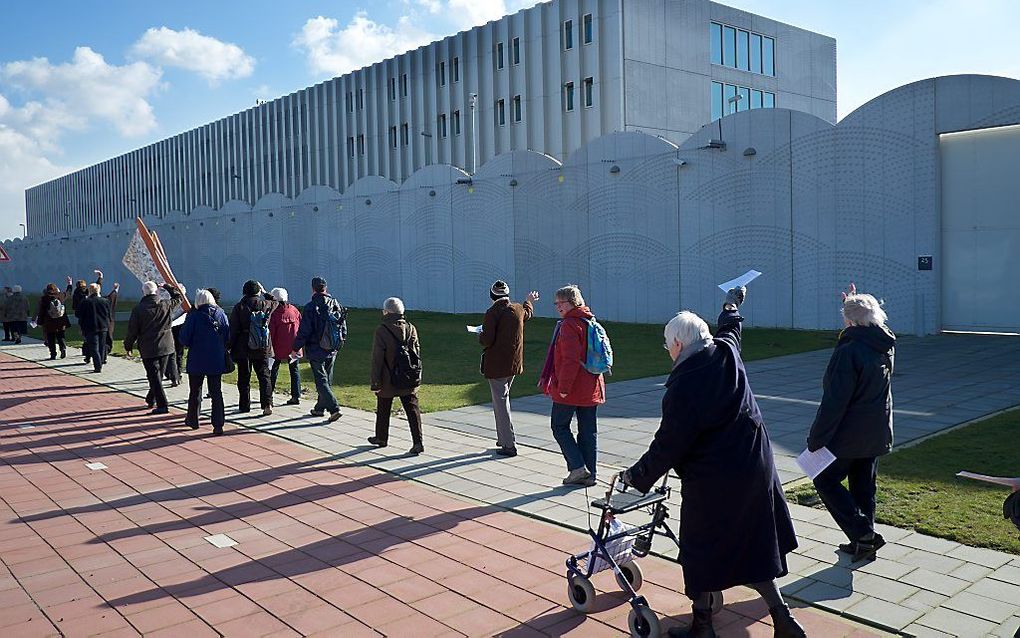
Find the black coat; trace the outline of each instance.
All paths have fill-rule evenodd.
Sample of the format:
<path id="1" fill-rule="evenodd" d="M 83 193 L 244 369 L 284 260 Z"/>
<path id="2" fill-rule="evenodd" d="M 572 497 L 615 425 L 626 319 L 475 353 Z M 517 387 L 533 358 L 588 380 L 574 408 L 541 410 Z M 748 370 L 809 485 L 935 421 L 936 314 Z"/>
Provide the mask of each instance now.
<path id="1" fill-rule="evenodd" d="M 160 300 L 156 294 L 144 296 L 132 310 L 124 343 L 125 350 L 130 351 L 134 349 L 136 342 L 142 359 L 150 359 L 174 354 L 174 344 L 171 332 L 171 323 L 174 309 L 181 304 L 183 297 L 178 289 L 172 289 L 169 300 Z"/>
<path id="2" fill-rule="evenodd" d="M 662 403 L 662 421 L 646 454 L 629 470 L 633 486 L 644 493 L 672 468 L 681 479 L 680 560 L 684 570 L 685 592 L 690 595 L 768 580 L 787 574 L 786 555 L 797 547 L 795 532 L 776 470 L 768 433 L 750 387 L 740 354 L 741 340 L 740 315 L 734 311 L 720 314 L 718 332 L 708 345 L 675 367 L 669 377 Z"/>
<path id="3" fill-rule="evenodd" d="M 850 326 L 842 332 L 828 364 L 823 380 L 823 397 L 808 437 L 808 446 L 811 451 L 826 447 L 838 458 L 872 458 L 890 453 L 893 441 L 891 381 L 893 372 L 895 351 L 895 335 L 885 327 L 873 326 Z"/>
<path id="4" fill-rule="evenodd" d="M 264 360 L 273 356 L 272 343 L 271 339 L 267 339 L 267 344 L 264 349 L 252 350 L 248 346 L 251 316 L 254 312 L 264 311 L 268 320 L 279 304 L 268 295 L 259 295 L 257 296 L 245 296 L 233 307 L 229 320 L 229 339 L 228 344 L 232 357 L 236 360 Z"/>
<path id="5" fill-rule="evenodd" d="M 112 317 L 111 307 L 107 299 L 99 296 L 89 296 L 80 301 L 75 312 L 81 332 L 86 336 L 100 333 L 108 333 Z"/>

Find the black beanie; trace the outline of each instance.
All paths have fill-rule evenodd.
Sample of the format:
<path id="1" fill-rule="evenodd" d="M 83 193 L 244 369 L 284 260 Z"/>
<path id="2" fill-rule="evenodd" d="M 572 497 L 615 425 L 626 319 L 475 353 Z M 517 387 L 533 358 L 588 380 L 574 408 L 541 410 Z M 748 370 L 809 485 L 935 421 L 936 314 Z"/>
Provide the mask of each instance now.
<path id="1" fill-rule="evenodd" d="M 501 298 L 510 296 L 510 290 L 508 284 L 502 280 L 498 280 L 491 286 L 490 293 L 490 297 L 494 300 Z"/>
<path id="2" fill-rule="evenodd" d="M 255 280 L 249 280 L 244 283 L 243 289 L 243 295 L 247 297 L 248 296 L 256 296 L 261 292 L 262 288 L 261 284 Z"/>

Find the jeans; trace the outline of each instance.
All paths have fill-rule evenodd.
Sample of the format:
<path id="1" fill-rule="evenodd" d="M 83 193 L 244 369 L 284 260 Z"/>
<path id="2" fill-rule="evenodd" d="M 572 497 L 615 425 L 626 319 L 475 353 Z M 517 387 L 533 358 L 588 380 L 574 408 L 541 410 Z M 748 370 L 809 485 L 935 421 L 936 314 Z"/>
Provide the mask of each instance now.
<path id="1" fill-rule="evenodd" d="M 837 459 L 814 479 L 815 488 L 828 511 L 850 541 L 855 542 L 874 532 L 874 522 L 876 503 L 877 458 L 847 459 Z M 848 480 L 849 490 L 841 484 L 844 479 Z"/>
<path id="2" fill-rule="evenodd" d="M 551 423 L 553 435 L 562 452 L 570 471 L 585 467 L 594 478 L 596 474 L 597 444 L 597 406 L 579 407 L 553 402 L 551 414 Z M 572 417 L 576 412 L 578 424 L 576 440 L 570 428 Z"/>
<path id="3" fill-rule="evenodd" d="M 225 411 L 221 383 L 221 375 L 189 374 L 189 389 L 188 410 L 186 420 L 186 424 L 190 426 L 198 426 L 202 399 L 203 380 L 208 379 L 209 392 L 212 402 L 212 409 L 211 420 L 215 430 L 222 430 L 225 422 Z"/>
<path id="4" fill-rule="evenodd" d="M 417 394 L 399 397 L 407 417 L 412 439 L 414 445 L 419 446 L 423 443 L 422 438 L 421 415 Z M 393 398 L 377 397 L 376 428 L 376 438 L 383 442 L 387 442 L 392 408 Z"/>
<path id="5" fill-rule="evenodd" d="M 259 388 L 260 404 L 263 409 L 271 407 L 272 401 L 269 367 L 266 359 L 241 359 L 236 362 L 238 377 L 239 403 L 239 410 L 244 413 L 250 410 L 251 373 L 254 369 Z"/>
<path id="6" fill-rule="evenodd" d="M 497 446 L 509 449 L 515 448 L 515 434 L 513 426 L 510 405 L 510 390 L 515 376 L 503 378 L 493 378 L 487 379 L 490 388 L 497 436 Z"/>
<path id="7" fill-rule="evenodd" d="M 317 411 L 327 411 L 332 414 L 340 411 L 340 407 L 332 391 L 332 383 L 333 371 L 336 357 L 335 354 L 322 361 L 311 360 L 310 364 L 317 392 L 317 399 L 314 409 Z"/>
<path id="8" fill-rule="evenodd" d="M 145 399 L 146 403 L 153 405 L 160 410 L 167 410 L 168 406 L 167 399 L 162 384 L 162 377 L 167 363 L 168 355 L 159 357 L 143 359 L 143 364 L 149 385 L 149 389 Z"/>
<path id="9" fill-rule="evenodd" d="M 55 359 L 57 355 L 57 346 L 59 343 L 59 348 L 61 355 L 66 354 L 66 347 L 64 337 L 64 331 L 53 333 L 45 333 L 45 343 L 49 349 L 50 353 L 51 359 Z"/>
<path id="10" fill-rule="evenodd" d="M 301 392 L 299 364 L 298 360 L 288 363 L 290 375 L 290 391 L 292 400 L 299 400 Z M 278 374 L 283 362 L 276 358 L 271 369 L 271 386 L 275 392 L 277 384 Z"/>
<path id="11" fill-rule="evenodd" d="M 94 372 L 101 372 L 102 366 L 105 360 L 105 350 L 107 333 L 105 331 L 100 333 L 92 333 L 85 336 L 84 346 L 86 350 L 86 356 L 90 357 L 94 367 Z"/>

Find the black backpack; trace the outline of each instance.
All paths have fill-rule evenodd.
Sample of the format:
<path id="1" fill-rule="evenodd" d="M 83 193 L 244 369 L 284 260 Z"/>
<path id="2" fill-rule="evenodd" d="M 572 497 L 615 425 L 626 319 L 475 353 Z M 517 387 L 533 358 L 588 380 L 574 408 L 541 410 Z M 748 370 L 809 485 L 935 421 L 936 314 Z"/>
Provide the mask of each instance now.
<path id="1" fill-rule="evenodd" d="M 420 356 L 410 348 L 409 339 L 402 341 L 392 331 L 387 330 L 393 337 L 398 346 L 395 355 L 393 366 L 390 370 L 391 384 L 396 389 L 410 389 L 420 386 L 422 378 L 422 368 Z"/>

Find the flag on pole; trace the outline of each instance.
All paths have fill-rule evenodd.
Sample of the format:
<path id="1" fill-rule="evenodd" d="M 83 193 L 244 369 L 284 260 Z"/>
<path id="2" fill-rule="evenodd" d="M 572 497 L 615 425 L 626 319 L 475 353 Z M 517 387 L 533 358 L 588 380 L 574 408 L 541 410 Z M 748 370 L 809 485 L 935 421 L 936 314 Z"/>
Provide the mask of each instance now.
<path id="1" fill-rule="evenodd" d="M 140 282 L 153 281 L 159 284 L 167 283 L 180 288 L 180 284 L 176 279 L 169 265 L 164 249 L 155 232 L 148 229 L 140 218 L 136 218 L 136 231 L 131 240 L 122 261 L 124 265 Z M 181 310 L 186 312 L 191 308 L 186 298 L 182 301 Z M 168 296 L 165 290 L 160 290 L 161 296 Z"/>

